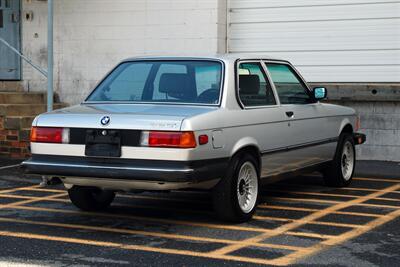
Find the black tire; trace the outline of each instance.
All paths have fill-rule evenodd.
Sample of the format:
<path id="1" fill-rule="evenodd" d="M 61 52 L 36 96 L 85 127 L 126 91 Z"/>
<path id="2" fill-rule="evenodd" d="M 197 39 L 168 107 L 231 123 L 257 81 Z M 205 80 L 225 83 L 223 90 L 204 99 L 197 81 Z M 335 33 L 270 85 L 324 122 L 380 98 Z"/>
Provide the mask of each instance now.
<path id="1" fill-rule="evenodd" d="M 77 207 L 82 210 L 87 211 L 97 211 L 105 209 L 110 206 L 115 197 L 115 193 L 111 191 L 108 191 L 97 188 L 89 187 L 78 186 L 74 186 L 68 190 L 69 197 L 72 203 Z"/>
<path id="2" fill-rule="evenodd" d="M 234 222 L 236 223 L 245 222 L 251 219 L 256 209 L 259 193 L 259 167 L 256 159 L 249 154 L 241 154 L 233 157 L 224 178 L 216 185 L 213 191 L 213 199 L 214 209 L 218 218 L 224 221 Z M 245 163 L 248 166 L 252 165 L 255 169 L 257 179 L 251 179 L 257 184 L 252 188 L 256 188 L 254 193 L 256 193 L 254 206 L 253 208 L 251 203 L 248 207 L 252 207 L 248 212 L 244 212 L 240 206 L 238 192 L 240 185 L 238 187 L 239 177 L 239 172 Z M 254 197 L 252 199 L 254 202 Z"/>
<path id="3" fill-rule="evenodd" d="M 336 187 L 343 187 L 347 186 L 351 183 L 354 172 L 356 161 L 355 144 L 352 135 L 348 133 L 342 133 L 339 138 L 338 144 L 333 161 L 328 165 L 329 166 L 322 171 L 323 175 L 326 185 Z M 352 169 L 348 172 L 352 171 L 350 177 L 345 177 L 342 170 L 342 166 L 344 166 L 343 152 L 346 145 L 349 145 L 352 151 L 353 159 Z"/>

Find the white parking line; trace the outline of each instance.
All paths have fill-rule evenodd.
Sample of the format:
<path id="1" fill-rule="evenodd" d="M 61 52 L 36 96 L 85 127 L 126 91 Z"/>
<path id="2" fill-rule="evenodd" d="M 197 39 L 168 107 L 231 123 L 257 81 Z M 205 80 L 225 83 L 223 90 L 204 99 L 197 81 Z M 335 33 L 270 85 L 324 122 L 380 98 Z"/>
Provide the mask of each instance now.
<path id="1" fill-rule="evenodd" d="M 4 166 L 0 167 L 0 170 L 11 168 L 17 167 L 21 165 L 19 164 L 16 164 L 12 165 Z"/>

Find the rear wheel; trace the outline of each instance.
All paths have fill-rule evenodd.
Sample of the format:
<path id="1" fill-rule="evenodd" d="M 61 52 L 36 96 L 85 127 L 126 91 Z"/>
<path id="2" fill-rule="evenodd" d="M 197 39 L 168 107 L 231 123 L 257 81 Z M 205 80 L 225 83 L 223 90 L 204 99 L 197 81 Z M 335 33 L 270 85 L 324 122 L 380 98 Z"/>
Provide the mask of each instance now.
<path id="1" fill-rule="evenodd" d="M 99 188 L 88 187 L 78 186 L 73 186 L 68 192 L 70 199 L 73 204 L 80 209 L 87 211 L 95 211 L 102 210 L 106 208 L 111 204 L 115 197 L 115 193 L 111 191 L 103 190 Z"/>
<path id="2" fill-rule="evenodd" d="M 248 221 L 253 215 L 255 211 L 257 203 L 259 191 L 259 177 L 258 164 L 254 157 L 248 154 L 241 155 L 238 155 L 233 158 L 229 167 L 226 175 L 217 185 L 214 189 L 213 196 L 214 208 L 218 217 L 223 220 L 234 222 L 241 222 Z"/>
<path id="3" fill-rule="evenodd" d="M 355 148 L 355 144 L 351 134 L 345 133 L 340 136 L 338 146 L 335 154 L 334 159 L 327 168 L 323 171 L 325 183 L 330 186 L 341 187 L 349 185 L 351 183 L 355 167 L 356 157 Z"/>

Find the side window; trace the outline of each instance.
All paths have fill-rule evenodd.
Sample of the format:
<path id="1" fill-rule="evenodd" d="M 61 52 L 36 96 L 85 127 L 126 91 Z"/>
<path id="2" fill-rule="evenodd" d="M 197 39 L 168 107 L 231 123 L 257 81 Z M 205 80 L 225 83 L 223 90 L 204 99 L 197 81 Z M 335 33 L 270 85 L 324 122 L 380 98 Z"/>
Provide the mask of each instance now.
<path id="1" fill-rule="evenodd" d="M 244 106 L 256 106 L 275 105 L 276 103 L 272 89 L 263 71 L 261 64 L 255 62 L 253 63 L 240 63 L 238 71 L 239 77 L 239 95 L 240 99 Z"/>
<path id="2" fill-rule="evenodd" d="M 277 91 L 281 104 L 305 104 L 312 103 L 312 100 L 306 90 L 308 90 L 298 78 L 293 71 L 288 65 L 267 63 L 267 68 L 271 76 L 273 82 Z"/>

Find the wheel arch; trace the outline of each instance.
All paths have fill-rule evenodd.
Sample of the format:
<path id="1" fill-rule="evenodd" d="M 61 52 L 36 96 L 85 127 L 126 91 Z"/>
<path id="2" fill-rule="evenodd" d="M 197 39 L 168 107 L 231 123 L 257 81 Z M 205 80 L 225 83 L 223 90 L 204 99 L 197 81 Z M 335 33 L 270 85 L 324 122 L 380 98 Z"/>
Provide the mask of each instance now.
<path id="1" fill-rule="evenodd" d="M 231 159 L 237 155 L 241 153 L 248 153 L 255 157 L 256 161 L 257 160 L 259 172 L 261 170 L 262 164 L 261 158 L 261 154 L 258 143 L 254 138 L 247 137 L 238 141 L 234 146 L 231 152 Z"/>
<path id="2" fill-rule="evenodd" d="M 347 117 L 346 119 L 344 119 L 341 123 L 340 129 L 338 134 L 340 137 L 340 134 L 345 133 L 350 133 L 350 134 L 354 132 L 354 130 L 353 126 L 351 122 Z"/>

